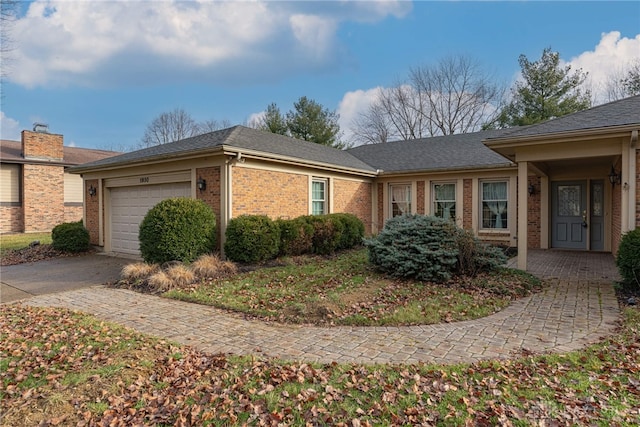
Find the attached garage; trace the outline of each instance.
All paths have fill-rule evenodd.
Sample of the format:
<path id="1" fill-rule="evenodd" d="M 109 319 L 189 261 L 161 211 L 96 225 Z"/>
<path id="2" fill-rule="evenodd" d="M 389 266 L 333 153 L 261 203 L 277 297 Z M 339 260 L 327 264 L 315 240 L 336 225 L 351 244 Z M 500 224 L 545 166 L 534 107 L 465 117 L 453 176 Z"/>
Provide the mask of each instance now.
<path id="1" fill-rule="evenodd" d="M 139 226 L 147 212 L 160 201 L 170 198 L 179 197 L 191 197 L 191 186 L 190 182 L 163 183 L 162 184 L 110 188 L 110 234 L 111 252 L 139 255 L 139 247 L 138 236 Z"/>

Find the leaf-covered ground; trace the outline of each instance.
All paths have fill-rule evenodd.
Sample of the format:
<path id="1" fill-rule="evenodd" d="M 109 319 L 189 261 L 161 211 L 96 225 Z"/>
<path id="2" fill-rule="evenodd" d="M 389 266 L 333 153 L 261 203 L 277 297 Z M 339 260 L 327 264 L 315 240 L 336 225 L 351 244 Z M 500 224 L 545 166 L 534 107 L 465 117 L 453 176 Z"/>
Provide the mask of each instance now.
<path id="1" fill-rule="evenodd" d="M 443 284 L 427 283 L 388 278 L 374 270 L 368 262 L 366 248 L 341 253 L 332 257 L 306 256 L 289 259 L 286 265 L 258 269 L 229 277 L 198 283 L 185 289 L 178 289 L 167 292 L 164 296 L 236 311 L 265 320 L 300 324 L 309 323 L 320 325 L 360 325 L 364 326 L 430 324 L 480 318 L 497 312 L 514 300 L 541 289 L 540 281 L 528 274 L 506 269 L 493 273 L 484 273 L 472 278 L 468 277 L 457 278 Z M 120 282 L 119 286 L 131 286 Z"/>
<path id="2" fill-rule="evenodd" d="M 5 305 L 0 307 L 0 403 L 0 424 L 10 426 L 62 425 L 99 426 L 164 425 L 268 425 L 334 425 L 341 426 L 400 425 L 549 426 L 589 425 L 636 426 L 640 418 L 640 310 L 632 307 L 625 309 L 625 322 L 617 334 L 600 344 L 565 355 L 523 355 L 518 359 L 452 366 L 421 365 L 367 366 L 351 364 L 313 364 L 284 362 L 279 360 L 208 354 L 155 339 L 66 310 Z"/>

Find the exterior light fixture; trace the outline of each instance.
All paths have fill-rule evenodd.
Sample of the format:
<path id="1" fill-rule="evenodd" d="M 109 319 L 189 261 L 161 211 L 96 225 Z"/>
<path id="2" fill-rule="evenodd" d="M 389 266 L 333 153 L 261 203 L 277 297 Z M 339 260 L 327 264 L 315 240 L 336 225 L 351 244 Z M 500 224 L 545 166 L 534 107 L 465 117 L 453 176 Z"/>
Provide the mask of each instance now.
<path id="1" fill-rule="evenodd" d="M 609 181 L 613 187 L 616 184 L 620 184 L 621 182 L 621 173 L 617 173 L 614 168 L 613 164 L 611 167 L 610 173 L 608 175 Z"/>
<path id="2" fill-rule="evenodd" d="M 92 197 L 96 195 L 97 191 L 97 189 L 92 185 L 91 184 L 88 190 L 88 194 Z"/>
<path id="3" fill-rule="evenodd" d="M 534 185 L 533 184 L 529 184 L 528 188 L 528 192 L 529 196 L 533 196 L 535 194 L 536 190 Z"/>
<path id="4" fill-rule="evenodd" d="M 201 192 L 205 190 L 206 188 L 206 180 L 201 177 L 197 180 L 197 186 L 198 188 Z"/>

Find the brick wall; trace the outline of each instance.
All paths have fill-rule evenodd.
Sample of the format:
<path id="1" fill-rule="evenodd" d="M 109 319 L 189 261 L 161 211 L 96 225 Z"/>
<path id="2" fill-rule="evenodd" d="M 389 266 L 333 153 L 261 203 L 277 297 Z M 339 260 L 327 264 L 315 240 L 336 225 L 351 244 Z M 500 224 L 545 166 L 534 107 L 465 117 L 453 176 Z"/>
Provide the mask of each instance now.
<path id="1" fill-rule="evenodd" d="M 85 226 L 89 232 L 90 236 L 90 243 L 94 245 L 99 245 L 99 198 L 102 190 L 98 185 L 99 180 L 86 180 L 84 184 L 85 198 L 85 205 L 86 213 Z M 96 189 L 96 194 L 93 196 L 89 196 L 88 191 L 91 186 Z"/>
<path id="2" fill-rule="evenodd" d="M 540 248 L 541 242 L 541 196 L 540 191 L 541 185 L 541 181 L 540 177 L 532 176 L 528 176 L 528 186 L 533 185 L 536 191 L 534 195 L 528 196 L 527 228 L 527 242 L 529 248 Z"/>
<path id="3" fill-rule="evenodd" d="M 64 222 L 74 222 L 81 221 L 83 217 L 83 205 L 76 205 L 72 206 L 66 205 L 64 207 Z"/>
<path id="4" fill-rule="evenodd" d="M 243 214 L 266 215 L 273 219 L 282 218 L 295 218 L 309 213 L 309 191 L 308 176 L 299 174 L 253 169 L 235 166 L 232 170 L 233 178 L 233 191 L 232 216 L 236 217 Z"/>
<path id="5" fill-rule="evenodd" d="M 24 228 L 24 219 L 23 210 L 21 206 L 0 206 L 0 233 L 18 232 L 22 232 Z"/>
<path id="6" fill-rule="evenodd" d="M 344 212 L 353 214 L 362 220 L 365 226 L 365 233 L 370 234 L 372 230 L 373 223 L 371 205 L 371 184 L 369 183 L 335 179 L 333 182 L 334 187 L 333 190 L 333 212 Z"/>
<path id="7" fill-rule="evenodd" d="M 63 136 L 61 135 L 23 130 L 22 133 L 22 153 L 25 158 L 39 158 L 56 159 L 60 160 L 63 159 Z"/>
<path id="8" fill-rule="evenodd" d="M 42 232 L 49 231 L 54 227 L 64 221 L 64 187 L 63 168 L 59 166 L 39 165 L 24 164 L 23 169 L 23 182 L 24 232 Z"/>
<path id="9" fill-rule="evenodd" d="M 472 179 L 464 179 L 463 182 L 463 228 L 469 230 L 473 229 L 473 225 L 472 218 L 473 208 Z"/>
<path id="10" fill-rule="evenodd" d="M 416 213 L 420 215 L 425 215 L 425 181 L 417 181 L 416 185 L 417 189 L 416 202 Z"/>
<path id="11" fill-rule="evenodd" d="M 206 182 L 206 188 L 204 191 L 196 190 L 197 199 L 202 200 L 213 209 L 216 219 L 217 238 L 216 240 L 218 247 L 221 240 L 221 231 L 220 227 L 221 211 L 221 168 L 217 165 L 216 167 L 200 168 L 196 169 L 196 179 L 203 178 Z"/>

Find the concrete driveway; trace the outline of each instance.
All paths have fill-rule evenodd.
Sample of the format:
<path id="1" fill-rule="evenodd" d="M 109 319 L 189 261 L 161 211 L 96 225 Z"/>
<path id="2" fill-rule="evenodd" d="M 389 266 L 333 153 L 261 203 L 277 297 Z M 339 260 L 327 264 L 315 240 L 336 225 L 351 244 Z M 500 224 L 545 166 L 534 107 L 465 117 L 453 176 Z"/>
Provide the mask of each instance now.
<path id="1" fill-rule="evenodd" d="M 36 295 L 40 295 L 78 289 L 85 287 L 104 284 L 119 279 L 122 267 L 135 261 L 131 259 L 118 258 L 99 254 L 91 254 L 82 256 L 61 258 L 17 265 L 0 267 L 0 304 L 24 299 Z"/>

